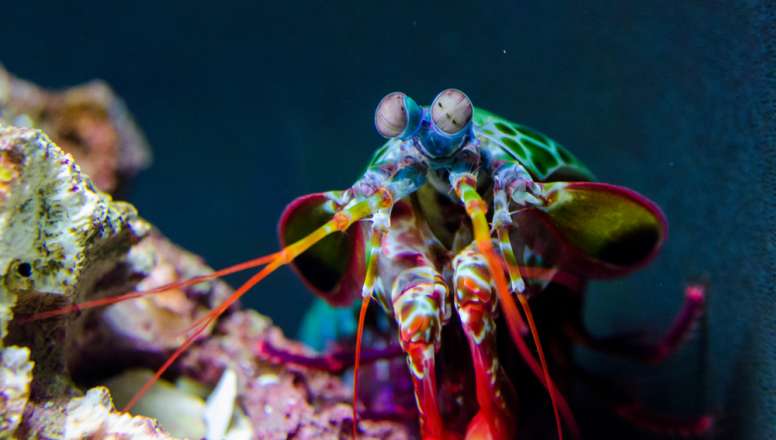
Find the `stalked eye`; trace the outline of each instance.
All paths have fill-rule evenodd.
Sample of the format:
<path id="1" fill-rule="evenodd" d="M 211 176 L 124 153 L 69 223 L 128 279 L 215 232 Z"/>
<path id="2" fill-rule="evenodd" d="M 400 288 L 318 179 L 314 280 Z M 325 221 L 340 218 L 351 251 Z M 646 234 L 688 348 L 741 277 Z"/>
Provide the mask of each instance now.
<path id="1" fill-rule="evenodd" d="M 409 97 L 401 92 L 394 92 L 385 96 L 378 105 L 375 112 L 375 126 L 380 135 L 386 138 L 392 138 L 396 137 L 405 138 L 410 136 L 416 131 L 420 124 L 421 112 L 420 107 Z"/>
<path id="2" fill-rule="evenodd" d="M 448 134 L 453 134 L 457 133 L 466 127 L 472 119 L 473 106 L 467 95 L 460 90 L 451 88 L 443 91 L 437 95 L 432 104 L 431 111 L 431 115 L 433 122 L 437 128 Z"/>

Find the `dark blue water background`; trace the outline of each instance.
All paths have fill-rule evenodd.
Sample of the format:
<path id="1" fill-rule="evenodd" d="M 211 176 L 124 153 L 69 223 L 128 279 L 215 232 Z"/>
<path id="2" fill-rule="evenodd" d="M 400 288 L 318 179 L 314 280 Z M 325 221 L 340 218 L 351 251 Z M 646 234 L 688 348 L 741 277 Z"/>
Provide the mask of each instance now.
<path id="1" fill-rule="evenodd" d="M 670 241 L 652 266 L 625 280 L 593 286 L 588 322 L 596 332 L 641 329 L 660 334 L 682 302 L 681 288 L 689 280 L 708 280 L 711 298 L 707 320 L 685 350 L 662 367 L 644 368 L 580 353 L 585 363 L 610 374 L 636 378 L 635 389 L 652 405 L 688 414 L 708 408 L 721 416 L 719 438 L 776 438 L 776 335 L 774 265 L 774 59 L 775 47 L 773 9 L 764 2 L 745 1 L 725 6 L 709 2 L 595 2 L 584 7 L 573 1 L 543 2 L 356 2 L 334 6 L 332 2 L 115 2 L 12 2 L 0 7 L 0 61 L 13 73 L 50 87 L 65 87 L 96 77 L 107 80 L 126 101 L 154 147 L 155 165 L 138 178 L 128 198 L 169 237 L 219 267 L 276 249 L 275 223 L 285 204 L 298 194 L 346 187 L 355 179 L 381 140 L 372 128 L 373 107 L 386 92 L 400 89 L 426 104 L 444 87 L 461 87 L 478 105 L 550 134 L 586 162 L 601 180 L 634 188 L 661 204 L 671 223 Z M 265 313 L 292 333 L 311 297 L 289 271 L 283 269 L 243 301 Z"/>

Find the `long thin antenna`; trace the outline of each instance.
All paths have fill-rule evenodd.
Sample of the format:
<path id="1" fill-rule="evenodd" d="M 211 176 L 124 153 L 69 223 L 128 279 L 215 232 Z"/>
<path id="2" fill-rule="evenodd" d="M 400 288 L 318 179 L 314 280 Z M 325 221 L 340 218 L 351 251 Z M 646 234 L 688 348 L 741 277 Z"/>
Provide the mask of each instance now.
<path id="1" fill-rule="evenodd" d="M 200 320 L 201 324 L 165 362 L 141 388 L 125 407 L 125 411 L 131 409 L 138 400 L 155 384 L 164 373 L 193 343 L 209 324 L 213 322 L 225 312 L 233 304 L 253 287 L 280 267 L 291 262 L 298 256 L 327 236 L 335 232 L 347 230 L 352 224 L 371 213 L 372 205 L 382 201 L 382 194 L 375 194 L 346 208 L 334 214 L 331 219 L 304 237 L 265 258 L 269 259 L 268 264 L 231 294 L 223 303 L 209 312 Z"/>
<path id="2" fill-rule="evenodd" d="M 123 409 L 123 411 L 130 411 L 141 397 L 142 398 L 170 367 L 197 339 L 204 330 L 221 315 L 235 302 L 257 284 L 265 278 L 281 265 L 279 260 L 275 260 L 252 277 L 231 294 L 229 298 L 216 308 L 209 312 L 199 328 L 185 340 L 154 374 L 151 378 L 149 378 L 141 388 L 131 399 Z"/>
<path id="3" fill-rule="evenodd" d="M 354 440 L 357 438 L 358 426 L 358 407 L 357 409 L 358 395 L 359 371 L 360 366 L 361 348 L 362 338 L 364 329 L 366 314 L 371 297 L 367 296 L 362 299 L 362 303 L 360 308 L 358 325 L 356 339 L 356 347 L 354 363 L 353 380 L 353 399 L 352 403 L 353 413 L 353 422 L 352 435 Z"/>
<path id="4" fill-rule="evenodd" d="M 501 257 L 494 249 L 487 221 L 485 215 L 488 207 L 476 190 L 476 179 L 470 175 L 464 175 L 455 186 L 459 198 L 464 202 L 465 208 L 472 222 L 475 241 L 479 250 L 485 258 L 494 283 L 500 304 L 505 317 L 513 340 L 521 355 L 534 373 L 546 387 L 551 399 L 558 429 L 559 440 L 563 438 L 562 428 L 559 417 L 558 404 L 555 397 L 560 395 L 554 391 L 555 387 L 546 369 L 539 367 L 522 338 L 522 330 L 526 328 L 509 290 L 505 275 L 506 269 Z M 573 430 L 576 431 L 576 426 L 573 421 L 573 417 L 564 400 L 563 414 L 568 418 Z"/>
<path id="5" fill-rule="evenodd" d="M 231 274 L 260 266 L 267 263 L 277 256 L 277 252 L 230 266 L 220 270 L 188 279 L 174 282 L 145 290 L 127 292 L 119 295 L 91 300 L 46 311 L 33 314 L 27 317 L 20 318 L 18 322 L 22 324 L 30 322 L 52 318 L 58 316 L 89 309 L 113 304 L 150 295 L 162 293 L 176 289 L 180 289 L 222 277 Z"/>
<path id="6" fill-rule="evenodd" d="M 560 417 L 558 413 L 558 406 L 556 400 L 556 392 L 554 383 L 550 380 L 549 371 L 542 346 L 539 337 L 536 325 L 526 297 L 518 292 L 517 297 L 526 317 L 537 351 L 547 386 L 548 392 L 550 395 L 551 400 L 556 423 L 556 427 L 559 433 L 559 437 L 562 439 L 560 421 Z"/>

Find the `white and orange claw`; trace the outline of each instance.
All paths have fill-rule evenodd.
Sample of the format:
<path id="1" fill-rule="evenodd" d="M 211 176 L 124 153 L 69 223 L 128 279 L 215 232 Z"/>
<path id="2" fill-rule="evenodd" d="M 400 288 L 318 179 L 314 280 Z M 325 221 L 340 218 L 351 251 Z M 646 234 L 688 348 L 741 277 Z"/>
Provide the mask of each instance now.
<path id="1" fill-rule="evenodd" d="M 518 295 L 523 309 L 526 314 L 541 364 L 537 363 L 524 341 L 522 331 L 526 326 L 510 293 L 505 274 L 506 268 L 503 259 L 494 249 L 488 223 L 485 216 L 488 207 L 486 203 L 477 192 L 477 177 L 471 172 L 455 172 L 450 174 L 450 182 L 456 194 L 463 204 L 472 224 L 475 241 L 479 251 L 485 259 L 492 279 L 501 309 L 513 341 L 521 356 L 537 378 L 544 384 L 550 397 L 555 418 L 559 440 L 563 440 L 563 432 L 561 424 L 561 413 L 566 421 L 575 437 L 578 438 L 576 423 L 564 397 L 557 389 L 549 374 L 537 332 L 531 320 L 530 312 L 524 295 Z"/>
<path id="2" fill-rule="evenodd" d="M 391 295 L 394 315 L 400 331 L 400 343 L 407 356 L 407 360 L 413 380 L 418 408 L 421 415 L 421 430 L 424 438 L 428 436 L 440 438 L 445 434 L 437 400 L 437 389 L 435 355 L 441 341 L 441 332 L 444 321 L 444 311 L 448 290 L 442 278 L 434 268 L 420 265 L 401 272 L 394 281 Z"/>
<path id="3" fill-rule="evenodd" d="M 509 386 L 508 379 L 499 365 L 496 347 L 494 314 L 496 310 L 496 302 L 492 294 L 491 279 L 486 261 L 477 249 L 476 244 L 472 243 L 457 255 L 453 261 L 454 279 L 454 303 L 469 345 L 475 372 L 476 392 L 479 410 L 475 417 L 469 422 L 465 439 L 469 440 L 477 439 L 510 440 L 515 432 L 514 419 L 509 415 L 505 394 Z"/>

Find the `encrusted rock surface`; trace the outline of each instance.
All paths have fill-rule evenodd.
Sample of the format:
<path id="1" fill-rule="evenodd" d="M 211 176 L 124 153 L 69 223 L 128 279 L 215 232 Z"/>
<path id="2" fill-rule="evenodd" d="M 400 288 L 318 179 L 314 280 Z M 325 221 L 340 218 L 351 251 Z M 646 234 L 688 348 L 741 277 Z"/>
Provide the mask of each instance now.
<path id="1" fill-rule="evenodd" d="M 119 361 L 154 369 L 173 350 L 184 342 L 189 328 L 212 308 L 221 303 L 231 291 L 223 281 L 213 281 L 181 289 L 173 289 L 159 295 L 151 295 L 112 305 L 97 313 L 85 317 L 81 332 L 73 342 L 77 356 L 69 356 L 69 367 L 80 375 L 91 375 L 90 370 L 104 370 Z M 143 290 L 210 272 L 210 268 L 198 257 L 172 244 L 156 230 L 152 229 L 144 239 L 131 248 L 124 258 L 100 285 L 100 291 Z M 211 332 L 207 328 L 204 337 Z M 114 286 L 124 286 L 117 290 Z"/>
<path id="2" fill-rule="evenodd" d="M 80 396 L 80 390 L 72 384 L 65 361 L 73 338 L 76 320 L 73 315 L 60 319 L 22 325 L 11 325 L 12 316 L 82 301 L 89 296 L 96 284 L 122 260 L 133 245 L 148 233 L 150 226 L 137 216 L 136 209 L 127 203 L 113 201 L 109 195 L 97 191 L 89 178 L 83 175 L 71 156 L 59 149 L 45 134 L 36 129 L 7 126 L 0 122 L 0 340 L 2 345 L 14 344 L 2 348 L 2 371 L 4 407 L 2 432 L 6 437 L 15 432 L 20 438 L 68 438 L 65 429 L 72 399 Z M 31 352 L 35 367 L 25 357 Z"/>
<path id="3" fill-rule="evenodd" d="M 133 206 L 100 192 L 74 161 L 38 129 L 5 125 L 0 119 L 0 438 L 233 438 L 348 438 L 352 425 L 349 389 L 335 376 L 302 368 L 271 364 L 256 353 L 261 342 L 297 352 L 307 349 L 285 338 L 266 316 L 234 307 L 196 342 L 165 378 L 146 395 L 131 414 L 115 410 L 107 384 L 120 408 L 185 336 L 186 330 L 232 291 L 224 282 L 215 281 L 40 321 L 25 321 L 34 313 L 133 290 L 144 289 L 210 272 L 202 260 L 171 243 L 139 216 Z M 362 438 L 397 439 L 409 437 L 405 427 L 392 422 L 361 422 Z M 4 92 L 0 77 L 0 104 Z"/>
<path id="4" fill-rule="evenodd" d="M 49 91 L 14 76 L 0 66 L 0 117 L 10 125 L 39 128 L 49 135 L 59 147 L 71 154 L 100 190 L 112 193 L 125 181 L 150 164 L 151 157 L 150 149 L 143 135 L 134 122 L 124 104 L 104 82 L 96 80 L 61 91 Z"/>
<path id="5" fill-rule="evenodd" d="M 108 390 L 103 387 L 96 387 L 91 389 L 82 397 L 75 398 L 69 401 L 65 410 L 66 416 L 64 437 L 70 439 L 100 438 L 105 439 L 113 438 L 117 439 L 126 438 L 129 433 L 133 438 L 144 439 L 169 439 L 173 438 L 160 428 L 154 420 L 144 417 L 136 416 L 126 413 L 117 412 L 113 406 Z"/>
<path id="6" fill-rule="evenodd" d="M 280 366 L 267 362 L 257 355 L 260 344 L 265 342 L 295 352 L 310 352 L 304 346 L 286 339 L 278 328 L 273 326 L 269 320 L 252 310 L 238 311 L 223 319 L 211 338 L 189 351 L 182 362 L 186 374 L 199 380 L 203 383 L 214 383 L 223 371 L 228 369 L 236 372 L 238 385 L 238 397 L 255 430 L 256 437 L 264 439 L 282 439 L 292 436 L 296 438 L 337 438 L 350 436 L 352 424 L 351 393 L 338 377 L 299 367 Z M 371 439 L 398 439 L 407 438 L 409 434 L 404 426 L 387 422 L 360 421 L 360 438 Z"/>
<path id="7" fill-rule="evenodd" d="M 88 290 L 129 251 L 130 247 L 147 233 L 149 225 L 138 216 L 134 207 L 127 203 L 114 201 L 110 196 L 97 190 L 89 178 L 82 174 L 72 157 L 61 150 L 40 130 L 0 125 L 0 272 L 3 276 L 0 286 L 0 338 L 5 337 L 10 310 L 16 303 L 20 292 L 24 292 L 18 306 L 23 310 L 44 305 L 80 301 Z"/>
<path id="8" fill-rule="evenodd" d="M 0 350 L 0 432 L 14 432 L 21 422 L 26 404 L 29 398 L 33 364 L 29 359 L 29 349 L 17 347 L 8 347 Z"/>

